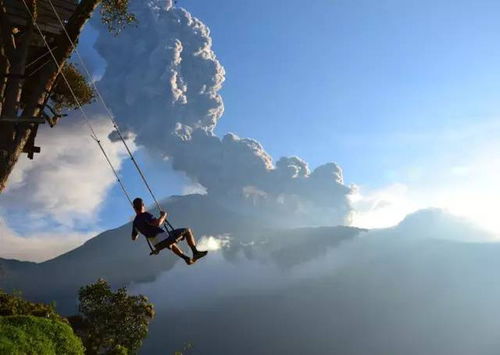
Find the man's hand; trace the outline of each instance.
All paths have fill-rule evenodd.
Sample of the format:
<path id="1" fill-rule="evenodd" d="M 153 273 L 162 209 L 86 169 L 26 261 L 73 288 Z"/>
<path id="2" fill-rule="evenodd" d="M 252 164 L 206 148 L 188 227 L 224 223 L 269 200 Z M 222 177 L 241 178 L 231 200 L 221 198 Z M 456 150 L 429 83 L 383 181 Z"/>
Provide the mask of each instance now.
<path id="1" fill-rule="evenodd" d="M 160 211 L 160 217 L 158 218 L 153 218 L 145 222 L 148 223 L 148 224 L 153 226 L 160 227 L 164 222 L 167 216 L 167 213 L 164 211 Z"/>
<path id="2" fill-rule="evenodd" d="M 167 212 L 163 211 L 160 211 L 160 218 L 158 220 L 158 226 L 161 226 L 163 224 L 167 217 Z"/>

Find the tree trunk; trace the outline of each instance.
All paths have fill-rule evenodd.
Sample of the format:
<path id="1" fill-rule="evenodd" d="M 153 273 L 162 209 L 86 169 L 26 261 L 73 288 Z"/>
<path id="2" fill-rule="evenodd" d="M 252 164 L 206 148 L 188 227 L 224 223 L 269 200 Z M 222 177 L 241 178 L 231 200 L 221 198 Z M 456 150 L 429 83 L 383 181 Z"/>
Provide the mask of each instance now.
<path id="1" fill-rule="evenodd" d="M 59 72 L 59 69 L 70 56 L 74 48 L 63 30 L 55 40 L 55 44 L 56 48 L 53 52 L 57 63 L 52 62 L 44 67 L 37 78 L 37 82 L 29 96 L 24 103 L 24 110 L 19 120 L 19 124 L 15 125 L 0 121 L 0 193 L 5 189 L 7 180 L 21 154 L 35 124 L 22 123 L 23 119 L 28 119 L 38 116 L 45 101 L 47 93 L 50 92 Z M 77 43 L 80 32 L 94 10 L 102 0 L 83 0 L 79 4 L 75 11 L 68 21 L 65 27 L 73 43 Z M 0 0 L 0 6 L 4 1 Z M 3 104 L 6 106 L 7 102 Z"/>
<path id="2" fill-rule="evenodd" d="M 20 105 L 20 96 L 22 92 L 22 87 L 24 79 L 25 69 L 28 53 L 29 46 L 33 36 L 34 24 L 37 17 L 36 4 L 35 0 L 28 1 L 24 0 L 29 7 L 33 18 L 30 17 L 26 22 L 25 31 L 19 39 L 15 50 L 10 61 L 10 72 L 14 75 L 8 79 L 4 95 L 4 104 L 2 110 L 2 116 L 13 117 L 17 117 L 17 113 Z"/>

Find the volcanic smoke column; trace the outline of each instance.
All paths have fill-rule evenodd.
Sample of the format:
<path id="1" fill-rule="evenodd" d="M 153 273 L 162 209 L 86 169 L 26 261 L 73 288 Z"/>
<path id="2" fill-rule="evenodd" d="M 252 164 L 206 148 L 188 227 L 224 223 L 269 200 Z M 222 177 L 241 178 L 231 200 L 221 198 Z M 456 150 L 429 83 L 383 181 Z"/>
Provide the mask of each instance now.
<path id="1" fill-rule="evenodd" d="M 145 147 L 151 154 L 170 160 L 174 169 L 182 171 L 206 188 L 209 197 L 223 202 L 238 211 L 281 224 L 294 225 L 330 225 L 346 223 L 350 217 L 351 208 L 347 197 L 353 189 L 344 184 L 341 168 L 331 162 L 318 167 L 311 172 L 306 162 L 297 157 L 283 157 L 275 163 L 259 142 L 229 133 L 221 139 L 214 134 L 214 130 L 224 111 L 223 101 L 219 91 L 225 78 L 225 72 L 212 49 L 212 41 L 208 27 L 184 9 L 172 7 L 172 1 L 147 1 L 135 1 L 131 7 L 139 21 L 138 26 L 128 28 L 116 38 L 112 38 L 106 29 L 99 27 L 99 35 L 95 47 L 107 63 L 107 68 L 99 84 L 107 101 L 123 129 L 134 133 L 137 145 Z"/>

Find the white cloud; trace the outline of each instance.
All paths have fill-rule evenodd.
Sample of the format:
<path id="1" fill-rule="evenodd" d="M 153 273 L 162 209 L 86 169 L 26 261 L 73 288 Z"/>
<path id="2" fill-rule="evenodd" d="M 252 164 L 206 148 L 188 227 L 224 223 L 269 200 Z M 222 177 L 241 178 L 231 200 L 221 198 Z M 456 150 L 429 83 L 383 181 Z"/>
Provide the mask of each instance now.
<path id="1" fill-rule="evenodd" d="M 55 257 L 63 253 L 73 249 L 79 246 L 96 234 L 95 232 L 83 233 L 75 233 L 69 232 L 67 233 L 60 231 L 53 233 L 35 233 L 29 236 L 25 236 L 18 234 L 11 230 L 4 220 L 0 216 L 0 258 L 15 259 L 26 261 L 30 261 L 41 262 Z"/>
<path id="2" fill-rule="evenodd" d="M 500 220 L 498 217 L 498 202 L 500 199 L 500 190 L 498 187 L 498 178 L 500 175 L 500 159 L 492 157 L 484 156 L 483 159 L 472 162 L 466 169 L 472 173 L 462 176 L 458 180 L 451 181 L 447 184 L 443 184 L 431 192 L 425 191 L 429 194 L 433 205 L 445 208 L 454 214 L 467 217 L 477 224 L 491 232 L 500 238 Z"/>
<path id="3" fill-rule="evenodd" d="M 206 188 L 200 184 L 196 182 L 192 182 L 187 184 L 183 187 L 182 192 L 183 195 L 194 194 L 198 194 L 205 195 L 207 192 Z"/>
<path id="4" fill-rule="evenodd" d="M 396 140 L 412 145 L 417 149 L 422 146 L 431 153 L 417 159 L 409 159 L 407 164 L 400 166 L 394 166 L 393 183 L 387 186 L 375 189 L 363 186 L 351 197 L 356 211 L 353 224 L 366 227 L 385 227 L 396 224 L 405 215 L 418 209 L 432 207 L 444 209 L 451 213 L 468 219 L 500 238 L 500 222 L 497 205 L 500 198 L 500 190 L 497 185 L 500 172 L 499 142 L 497 138 L 500 133 L 500 120 L 495 117 L 483 117 L 480 121 L 472 120 L 457 126 L 433 129 L 401 136 Z M 386 136 L 382 140 L 389 140 Z"/>
<path id="5" fill-rule="evenodd" d="M 91 138 L 89 129 L 79 114 L 74 113 L 54 128 L 42 127 L 37 136 L 36 144 L 41 146 L 42 150 L 32 161 L 22 156 L 10 177 L 8 186 L 2 197 L 0 208 L 0 257 L 36 261 L 41 261 L 49 259 L 78 246 L 96 234 L 95 232 L 80 232 L 75 230 L 94 230 L 98 211 L 109 190 L 116 182 L 114 175 L 95 141 Z M 113 127 L 108 120 L 100 115 L 92 114 L 91 124 L 115 168 L 119 170 L 124 154 L 124 147 L 119 143 L 113 143 L 107 138 Z M 86 108 L 86 112 L 92 112 L 91 108 Z"/>
<path id="6" fill-rule="evenodd" d="M 423 183 L 415 182 L 408 184 L 397 183 L 378 189 L 359 188 L 350 198 L 354 209 L 352 225 L 367 228 L 379 228 L 392 226 L 398 223 L 407 215 L 419 209 L 432 207 L 443 209 L 454 215 L 464 217 L 494 235 L 500 239 L 500 220 L 498 216 L 498 202 L 500 198 L 500 189 L 498 189 L 498 176 L 500 176 L 500 158 L 496 157 L 495 152 L 489 152 L 482 151 L 476 158 L 454 168 L 448 169 L 443 165 L 440 170 L 434 170 L 434 178 Z"/>
<path id="7" fill-rule="evenodd" d="M 41 129 L 37 137 L 37 144 L 42 147 L 41 153 L 37 155 L 34 160 L 29 160 L 24 157 L 20 159 L 13 172 L 6 190 L 2 195 L 2 208 L 10 213 L 20 213 L 31 218 L 44 220 L 48 217 L 58 223 L 69 227 L 73 226 L 78 222 L 90 222 L 94 220 L 99 207 L 105 198 L 108 191 L 116 181 L 112 172 L 95 141 L 90 137 L 90 133 L 82 118 L 77 115 L 73 115 L 54 128 Z M 97 135 L 100 139 L 111 161 L 118 170 L 120 167 L 124 149 L 121 144 L 111 143 L 107 136 L 112 130 L 110 123 L 104 118 L 100 117 L 91 121 Z"/>
<path id="8" fill-rule="evenodd" d="M 392 226 L 397 224 L 407 215 L 417 210 L 420 207 L 411 194 L 409 188 L 403 184 L 397 183 L 378 189 L 369 190 L 362 187 L 357 187 L 357 191 L 350 196 L 351 201 L 354 211 L 352 215 L 352 220 L 351 225 L 364 228 L 380 228 Z"/>
<path id="9" fill-rule="evenodd" d="M 212 236 L 202 236 L 199 241 L 198 240 L 197 246 L 199 250 L 204 250 L 213 251 L 218 250 L 222 248 L 228 247 L 230 244 L 230 239 L 229 235 L 224 234 L 226 235 Z"/>

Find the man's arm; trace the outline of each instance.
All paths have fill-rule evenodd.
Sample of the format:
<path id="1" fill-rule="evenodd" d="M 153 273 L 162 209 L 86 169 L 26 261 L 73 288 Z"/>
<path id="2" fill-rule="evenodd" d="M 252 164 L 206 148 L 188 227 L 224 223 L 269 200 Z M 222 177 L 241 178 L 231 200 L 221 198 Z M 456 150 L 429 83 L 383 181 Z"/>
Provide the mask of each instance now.
<path id="1" fill-rule="evenodd" d="M 134 242 L 137 238 L 139 234 L 139 233 L 135 227 L 134 225 L 132 228 L 132 230 L 131 237 Z"/>
<path id="2" fill-rule="evenodd" d="M 161 227 L 165 221 L 165 220 L 167 217 L 167 213 L 164 211 L 160 211 L 160 217 L 158 218 L 152 218 L 152 215 L 150 220 L 147 220 L 147 223 L 154 226 L 159 227 Z"/>

